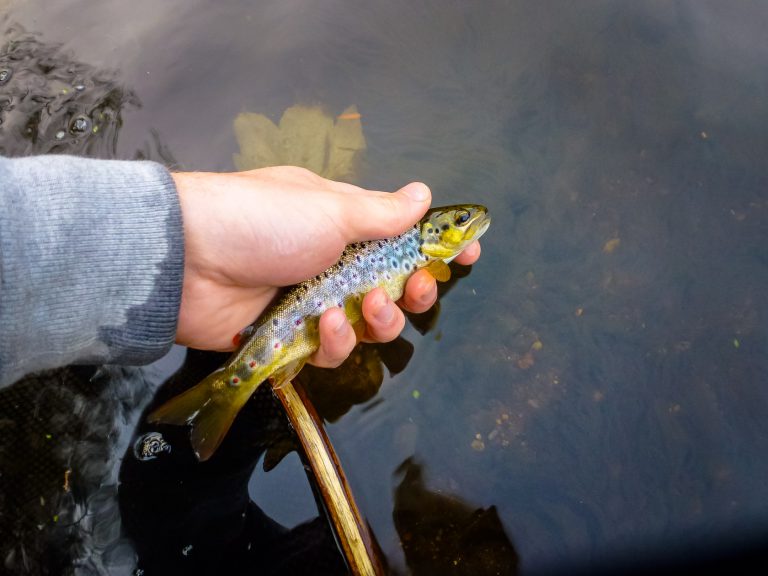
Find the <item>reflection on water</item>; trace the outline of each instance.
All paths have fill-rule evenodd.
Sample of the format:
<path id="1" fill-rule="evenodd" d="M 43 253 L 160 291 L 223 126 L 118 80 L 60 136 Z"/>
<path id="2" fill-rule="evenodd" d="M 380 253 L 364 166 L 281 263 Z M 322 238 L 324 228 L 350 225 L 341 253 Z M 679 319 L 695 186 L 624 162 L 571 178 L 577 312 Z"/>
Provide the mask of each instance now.
<path id="1" fill-rule="evenodd" d="M 445 491 L 486 510 L 495 505 L 504 531 L 514 543 L 523 572 L 595 567 L 614 558 L 652 557 L 663 551 L 728 549 L 730 533 L 764 540 L 768 531 L 768 436 L 765 425 L 768 408 L 768 263 L 765 246 L 768 235 L 768 127 L 767 8 L 759 3 L 724 4 L 712 1 L 648 2 L 408 2 L 377 3 L 276 1 L 211 6 L 198 2 L 69 3 L 15 2 L 8 16 L 78 60 L 115 73 L 143 104 L 124 106 L 116 155 L 133 158 L 153 128 L 183 167 L 228 170 L 238 149 L 231 122 L 242 112 L 259 111 L 276 124 L 287 107 L 320 105 L 335 117 L 354 101 L 365 121 L 367 151 L 356 175 L 361 185 L 389 190 L 412 178 L 429 182 L 440 205 L 468 200 L 487 204 L 495 216 L 480 263 L 443 298 L 439 315 L 422 318 L 402 336 L 413 346 L 412 360 L 392 377 L 365 356 L 358 365 L 366 383 L 333 411 L 329 430 L 355 494 L 395 574 L 410 567 L 393 514 L 392 474 L 411 456 Z"/>
<path id="2" fill-rule="evenodd" d="M 409 571 L 415 576 L 435 574 L 458 575 L 496 574 L 511 575 L 518 573 L 518 557 L 511 542 L 504 529 L 495 507 L 475 509 L 457 498 L 428 490 L 424 482 L 422 466 L 409 458 L 396 471 L 402 477 L 395 491 L 395 503 L 393 513 L 394 524 L 398 531 Z"/>
<path id="3" fill-rule="evenodd" d="M 119 464 L 142 410 L 159 386 L 160 374 L 153 369 L 81 368 L 71 367 L 28 377 L 0 392 L 0 471 L 0 532 L 2 536 L 0 554 L 4 574 L 65 574 L 77 565 L 83 574 L 114 573 L 131 568 L 134 562 L 131 543 L 123 537 L 117 500 Z"/>
<path id="4" fill-rule="evenodd" d="M 266 451 L 265 467 L 276 465 L 288 451 L 296 449 L 292 432 L 280 406 L 267 387 L 261 387 L 245 405 L 223 443 L 209 463 L 199 463 L 193 453 L 186 428 L 177 426 L 149 425 L 143 417 L 135 433 L 141 446 L 154 445 L 153 458 L 137 457 L 136 449 L 129 449 L 120 469 L 119 503 L 124 532 L 135 549 L 138 569 L 147 574 L 306 574 L 340 574 L 346 570 L 328 522 L 315 511 L 315 517 L 288 530 L 267 515 L 249 495 L 249 483 L 260 458 Z M 183 367 L 165 384 L 144 414 L 215 369 L 227 356 L 218 354 L 207 354 L 190 351 Z M 169 448 L 159 448 L 158 435 Z"/>

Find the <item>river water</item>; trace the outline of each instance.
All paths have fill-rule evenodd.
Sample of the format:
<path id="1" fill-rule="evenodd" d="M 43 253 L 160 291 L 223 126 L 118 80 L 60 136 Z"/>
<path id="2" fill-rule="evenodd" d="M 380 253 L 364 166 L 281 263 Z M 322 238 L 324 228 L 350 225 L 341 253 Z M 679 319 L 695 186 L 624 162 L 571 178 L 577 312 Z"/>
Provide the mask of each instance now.
<path id="1" fill-rule="evenodd" d="M 10 1 L 0 19 L 0 48 L 30 34 L 55 54 L 79 63 L 89 91 L 109 102 L 108 138 L 89 143 L 86 138 L 56 138 L 55 126 L 33 142 L 10 127 L 28 125 L 18 109 L 4 111 L 3 153 L 70 152 L 121 158 L 148 157 L 185 170 L 232 171 L 239 148 L 232 123 L 241 112 L 261 113 L 276 122 L 292 105 L 319 106 L 333 116 L 357 105 L 367 145 L 352 179 L 362 186 L 390 191 L 414 179 L 430 184 L 436 203 L 471 202 L 486 204 L 493 216 L 480 261 L 443 291 L 439 312 L 415 319 L 399 343 L 376 352 L 394 357 L 372 391 L 355 396 L 326 387 L 314 396 L 337 396 L 327 409 L 328 430 L 361 508 L 393 573 L 425 574 L 498 565 L 525 573 L 586 570 L 652 558 L 700 558 L 768 537 L 768 143 L 768 6 L 758 2 L 728 3 L 710 1 L 452 2 L 246 1 Z M 301 465 L 289 458 L 269 481 L 255 474 L 249 488 L 273 516 L 291 525 L 313 514 Z M 281 489 L 296 495 L 280 505 Z"/>

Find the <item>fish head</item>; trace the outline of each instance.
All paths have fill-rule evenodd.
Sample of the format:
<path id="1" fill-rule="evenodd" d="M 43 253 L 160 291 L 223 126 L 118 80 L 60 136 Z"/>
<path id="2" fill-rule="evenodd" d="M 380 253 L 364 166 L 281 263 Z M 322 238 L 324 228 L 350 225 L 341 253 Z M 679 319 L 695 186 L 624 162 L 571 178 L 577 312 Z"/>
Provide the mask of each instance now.
<path id="1" fill-rule="evenodd" d="M 486 231 L 490 224 L 490 217 L 485 206 L 474 204 L 461 204 L 451 206 L 434 208 L 429 210 L 419 224 L 420 232 L 421 251 L 429 257 L 436 258 L 449 262 L 470 244 L 481 236 Z"/>

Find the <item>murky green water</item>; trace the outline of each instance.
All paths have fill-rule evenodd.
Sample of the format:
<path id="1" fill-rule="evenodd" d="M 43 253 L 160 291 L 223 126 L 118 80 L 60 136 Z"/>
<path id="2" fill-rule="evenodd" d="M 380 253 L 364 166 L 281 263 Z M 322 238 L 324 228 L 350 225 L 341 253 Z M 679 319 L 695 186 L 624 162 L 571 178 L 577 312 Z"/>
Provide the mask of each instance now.
<path id="1" fill-rule="evenodd" d="M 465 567 L 481 558 L 518 558 L 522 573 L 595 566 L 618 559 L 641 560 L 666 551 L 688 550 L 689 557 L 752 538 L 768 538 L 768 251 L 768 8 L 761 3 L 584 1 L 580 2 L 302 2 L 69 2 L 9 2 L 1 33 L 18 24 L 119 87 L 121 123 L 106 123 L 115 134 L 109 145 L 77 147 L 72 151 L 125 158 L 148 156 L 189 170 L 230 170 L 237 145 L 231 123 L 240 112 L 259 112 L 275 120 L 293 104 L 322 104 L 332 115 L 357 104 L 368 145 L 356 182 L 368 187 L 391 190 L 415 178 L 431 185 L 437 204 L 470 201 L 488 205 L 494 217 L 480 262 L 442 297 L 440 315 L 403 333 L 414 349 L 411 361 L 372 396 L 361 392 L 328 426 L 353 490 L 394 573 L 450 570 L 437 561 Z M 8 128 L 18 118 L 6 109 L 3 139 L 7 154 L 42 150 Z M 449 545 L 434 544 L 450 522 L 454 527 Z M 291 476 L 305 484 L 298 465 Z"/>

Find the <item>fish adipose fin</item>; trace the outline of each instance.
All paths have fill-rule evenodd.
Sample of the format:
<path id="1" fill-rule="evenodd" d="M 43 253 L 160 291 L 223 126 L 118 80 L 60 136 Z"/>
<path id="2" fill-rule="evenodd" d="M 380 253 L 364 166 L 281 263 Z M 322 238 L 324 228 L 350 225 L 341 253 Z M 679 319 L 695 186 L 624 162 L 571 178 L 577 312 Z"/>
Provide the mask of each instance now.
<path id="1" fill-rule="evenodd" d="M 243 392 L 235 394 L 224 392 L 223 388 L 227 385 L 221 378 L 223 370 L 218 370 L 193 387 L 166 402 L 148 416 L 149 422 L 180 425 L 187 424 L 191 426 L 190 440 L 198 460 L 204 461 L 210 458 L 218 447 L 231 426 L 235 417 L 257 386 L 249 386 L 243 381 Z"/>

